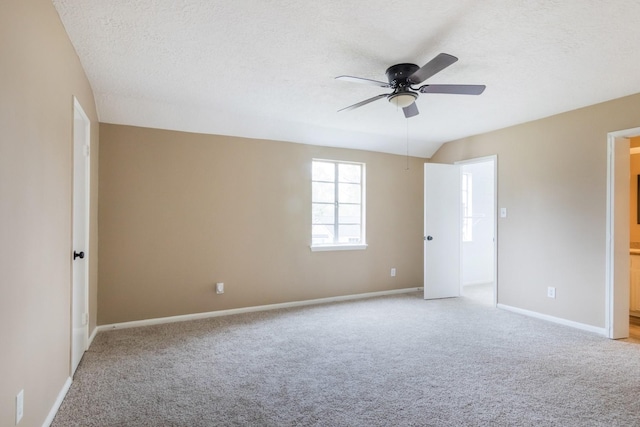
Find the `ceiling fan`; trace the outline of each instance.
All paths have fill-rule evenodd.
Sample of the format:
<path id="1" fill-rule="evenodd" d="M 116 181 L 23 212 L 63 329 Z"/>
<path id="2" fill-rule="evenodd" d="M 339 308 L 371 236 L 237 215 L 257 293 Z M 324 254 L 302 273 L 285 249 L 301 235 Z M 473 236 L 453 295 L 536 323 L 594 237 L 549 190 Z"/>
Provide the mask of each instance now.
<path id="1" fill-rule="evenodd" d="M 486 89 L 485 85 L 426 84 L 416 88 L 414 85 L 418 85 L 457 61 L 457 57 L 445 53 L 441 53 L 422 67 L 414 64 L 404 63 L 393 65 L 385 71 L 389 83 L 370 79 L 344 75 L 335 78 L 341 80 L 369 84 L 394 90 L 389 94 L 381 94 L 344 108 L 338 111 L 346 111 L 355 109 L 382 98 L 387 98 L 389 102 L 402 109 L 406 118 L 410 118 L 419 114 L 415 101 L 421 93 L 461 94 L 466 95 L 479 95 Z"/>

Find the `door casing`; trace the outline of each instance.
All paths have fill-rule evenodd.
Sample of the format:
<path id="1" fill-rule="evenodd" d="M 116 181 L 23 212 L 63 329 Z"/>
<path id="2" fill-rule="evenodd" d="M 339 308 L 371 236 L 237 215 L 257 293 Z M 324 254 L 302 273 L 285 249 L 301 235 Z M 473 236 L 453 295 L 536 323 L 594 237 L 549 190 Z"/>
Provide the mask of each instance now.
<path id="1" fill-rule="evenodd" d="M 605 327 L 606 335 L 612 339 L 626 338 L 629 334 L 629 199 L 630 190 L 629 175 L 630 155 L 628 137 L 640 135 L 640 127 L 608 133 L 607 139 L 607 176 L 606 199 L 606 225 L 605 296 Z"/>

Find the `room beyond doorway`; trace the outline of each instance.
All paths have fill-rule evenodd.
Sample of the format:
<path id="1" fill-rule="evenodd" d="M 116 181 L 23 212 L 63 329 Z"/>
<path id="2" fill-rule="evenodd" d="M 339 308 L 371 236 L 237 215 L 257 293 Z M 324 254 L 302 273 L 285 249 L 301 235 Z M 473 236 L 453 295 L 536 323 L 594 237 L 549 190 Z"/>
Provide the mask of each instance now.
<path id="1" fill-rule="evenodd" d="M 494 306 L 497 304 L 496 260 L 497 256 L 496 245 L 496 235 L 497 215 L 496 194 L 497 182 L 496 178 L 497 156 L 491 156 L 459 162 L 461 170 L 462 228 L 461 263 L 461 285 L 460 294 Z"/>

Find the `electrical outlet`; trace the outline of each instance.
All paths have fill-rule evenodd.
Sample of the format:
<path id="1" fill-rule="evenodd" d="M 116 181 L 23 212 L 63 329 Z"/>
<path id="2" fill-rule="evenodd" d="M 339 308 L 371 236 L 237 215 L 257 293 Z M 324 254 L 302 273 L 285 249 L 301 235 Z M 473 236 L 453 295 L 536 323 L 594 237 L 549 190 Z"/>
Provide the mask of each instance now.
<path id="1" fill-rule="evenodd" d="M 390 273 L 391 277 L 395 277 L 396 275 L 396 268 L 391 268 L 391 269 Z"/>
<path id="2" fill-rule="evenodd" d="M 555 300 L 556 294 L 556 288 L 554 287 L 548 287 L 547 292 L 547 296 L 550 298 L 554 298 Z"/>
<path id="3" fill-rule="evenodd" d="M 16 399 L 16 425 L 20 422 L 23 416 L 24 404 L 24 390 L 22 390 L 17 394 Z"/>
<path id="4" fill-rule="evenodd" d="M 224 292 L 224 283 L 220 282 L 216 283 L 216 293 L 219 294 L 223 294 Z"/>

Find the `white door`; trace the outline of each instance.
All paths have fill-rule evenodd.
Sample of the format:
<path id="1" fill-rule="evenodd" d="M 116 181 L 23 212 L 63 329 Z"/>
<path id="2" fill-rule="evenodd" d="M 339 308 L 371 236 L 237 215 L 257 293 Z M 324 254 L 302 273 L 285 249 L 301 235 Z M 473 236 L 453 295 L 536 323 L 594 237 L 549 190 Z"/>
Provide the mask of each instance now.
<path id="1" fill-rule="evenodd" d="M 74 97 L 73 154 L 74 171 L 73 180 L 73 218 L 72 289 L 72 309 L 71 376 L 74 373 L 87 347 L 88 339 L 88 241 L 89 219 L 89 159 L 90 123 L 78 101 Z"/>
<path id="2" fill-rule="evenodd" d="M 424 299 L 430 299 L 454 297 L 459 296 L 460 286 L 460 231 L 461 221 L 460 170 L 458 165 L 437 164 L 429 163 L 424 165 L 424 284 Z"/>

